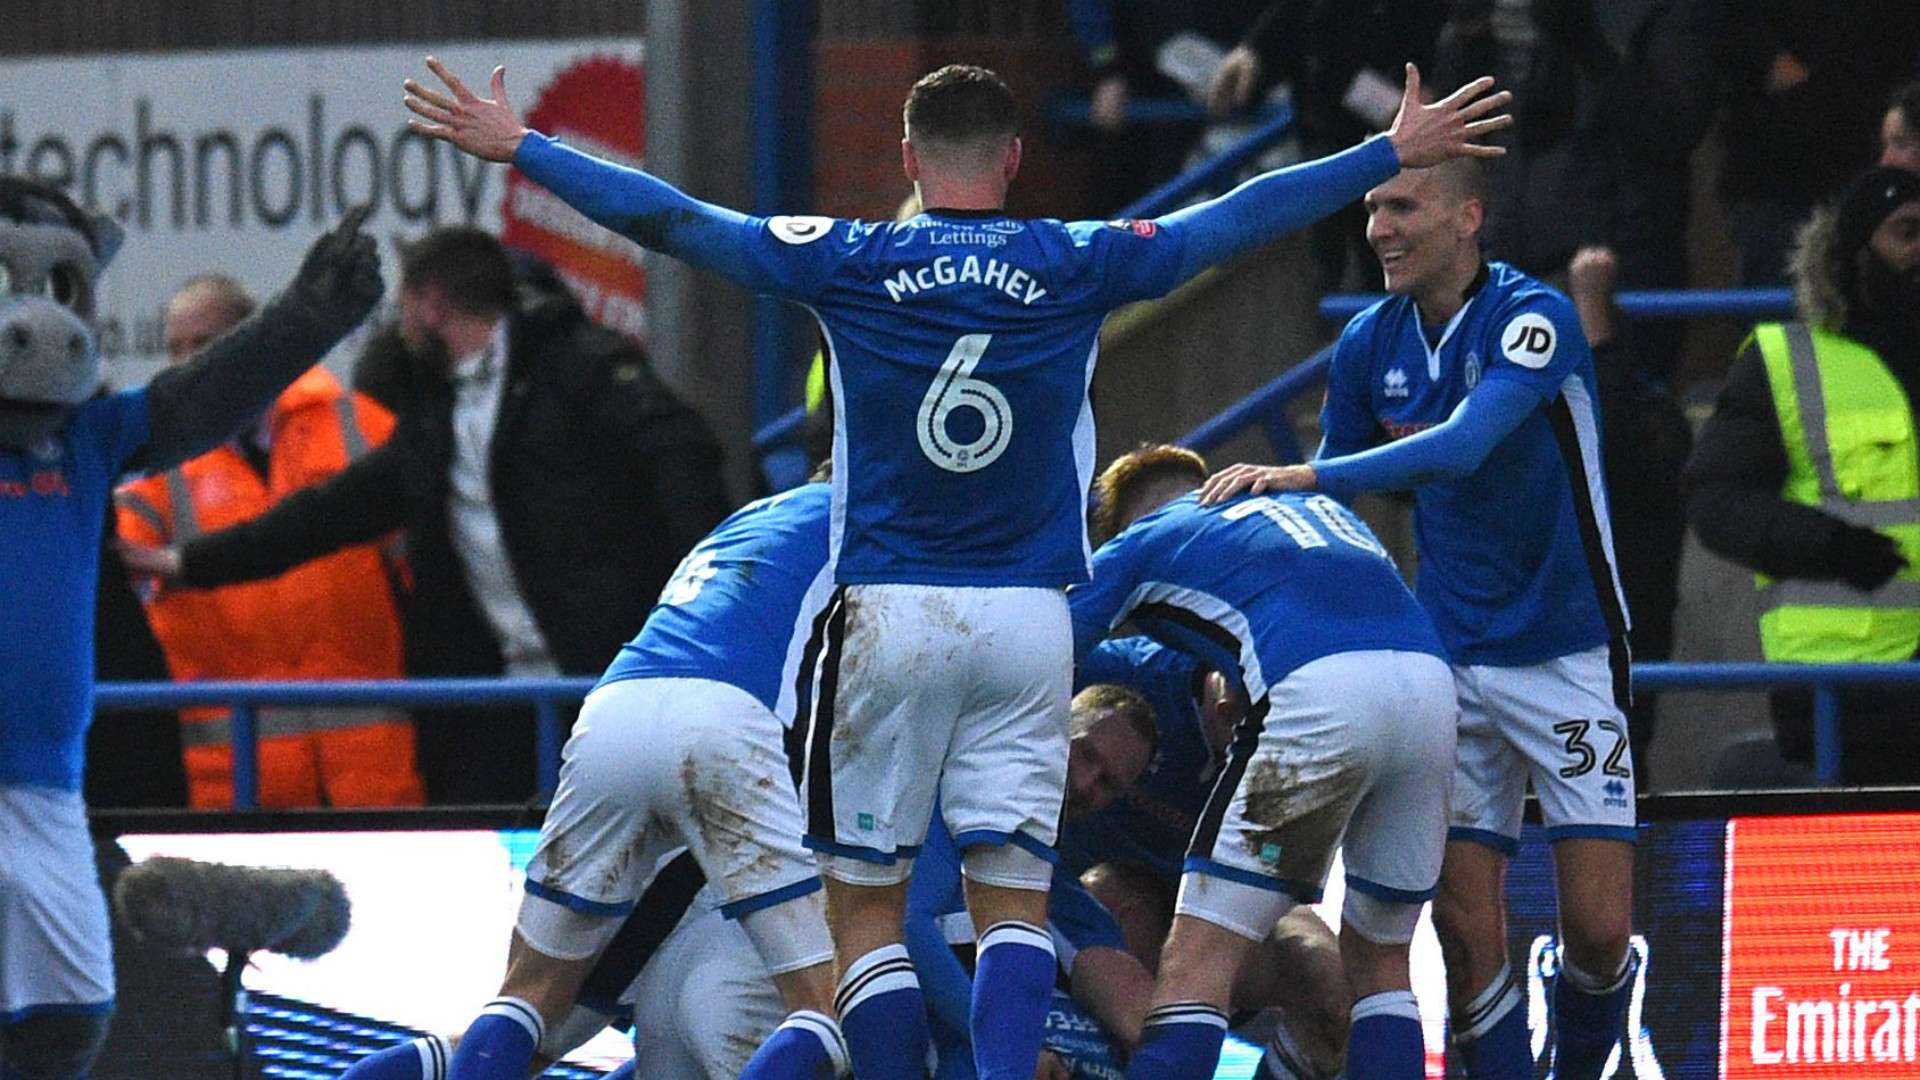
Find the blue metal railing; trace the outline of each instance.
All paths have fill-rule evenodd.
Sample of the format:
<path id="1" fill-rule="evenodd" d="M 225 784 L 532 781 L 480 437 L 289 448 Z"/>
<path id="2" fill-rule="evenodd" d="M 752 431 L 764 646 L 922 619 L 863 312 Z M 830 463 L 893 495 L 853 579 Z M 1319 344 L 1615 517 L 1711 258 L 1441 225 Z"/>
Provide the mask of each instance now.
<path id="1" fill-rule="evenodd" d="M 103 683 L 96 689 L 97 712 L 213 706 L 232 706 L 233 781 L 235 810 L 258 808 L 258 710 L 263 707 L 435 707 L 532 705 L 537 717 L 536 751 L 540 794 L 550 799 L 555 789 L 566 734 L 559 707 L 582 700 L 596 682 L 587 678 L 516 680 L 471 678 L 463 679 L 320 682 Z M 1826 787 L 1838 783 L 1842 761 L 1838 690 L 1869 685 L 1920 686 L 1920 663 L 1811 665 L 1747 662 L 1743 663 L 1642 663 L 1634 666 L 1634 687 L 1647 691 L 1684 690 L 1725 691 L 1809 687 L 1813 690 L 1816 780 Z"/>
<path id="2" fill-rule="evenodd" d="M 1622 291 L 1615 294 L 1615 302 L 1624 317 L 1636 320 L 1684 319 L 1725 316 L 1753 319 L 1789 318 L 1792 312 L 1792 294 L 1788 288 L 1760 288 L 1756 289 L 1723 289 Z M 1319 311 L 1322 318 L 1334 322 L 1343 322 L 1382 298 L 1379 294 L 1328 294 L 1320 300 Z"/>
<path id="3" fill-rule="evenodd" d="M 1119 218 L 1145 218 L 1157 216 L 1178 208 L 1194 196 L 1226 181 L 1284 138 L 1293 126 L 1292 108 L 1281 106 L 1263 113 L 1258 127 L 1218 155 L 1160 186 L 1122 209 L 1115 216 Z M 757 459 L 762 459 L 797 442 L 805 425 L 806 411 L 803 405 L 795 407 L 759 428 L 752 437 L 751 446 Z M 756 377 L 762 379 L 772 377 L 763 369 Z"/>
<path id="4" fill-rule="evenodd" d="M 263 707 L 464 707 L 532 705 L 536 718 L 536 760 L 541 796 L 551 797 L 556 783 L 566 728 L 561 721 L 560 706 L 582 700 L 597 680 L 579 677 L 511 680 L 480 678 L 421 680 L 377 680 L 321 682 L 263 682 L 215 681 L 180 683 L 154 682 L 103 683 L 96 688 L 95 709 L 102 712 L 142 709 L 176 709 L 204 706 L 231 706 L 234 805 L 237 810 L 258 807 L 258 710 Z"/>

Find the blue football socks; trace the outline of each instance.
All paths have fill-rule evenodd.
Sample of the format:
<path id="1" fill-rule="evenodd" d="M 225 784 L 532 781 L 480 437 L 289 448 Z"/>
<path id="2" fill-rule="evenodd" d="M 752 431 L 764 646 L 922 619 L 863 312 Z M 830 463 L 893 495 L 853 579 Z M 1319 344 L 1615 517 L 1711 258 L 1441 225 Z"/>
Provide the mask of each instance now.
<path id="1" fill-rule="evenodd" d="M 925 1001 L 905 946 L 895 943 L 870 952 L 851 963 L 839 986 L 835 1002 L 855 1073 L 862 1080 L 924 1080 L 929 1037 Z"/>
<path id="2" fill-rule="evenodd" d="M 802 1010 L 789 1015 L 760 1047 L 741 1074 L 740 1080 L 832 1080 L 848 1069 L 848 1054 L 845 1041 L 838 1024 L 829 1017 L 814 1011 Z"/>
<path id="3" fill-rule="evenodd" d="M 1417 1002 L 1411 991 L 1387 991 L 1366 996 L 1353 1006 L 1347 1045 L 1346 1077 L 1350 1080 L 1423 1080 L 1425 1073 L 1425 1048 Z"/>
<path id="4" fill-rule="evenodd" d="M 448 1041 L 440 1036 L 426 1036 L 395 1045 L 362 1059 L 340 1076 L 340 1080 L 446 1080 L 449 1055 Z"/>
<path id="5" fill-rule="evenodd" d="M 1464 1066 L 1468 1080 L 1533 1080 L 1533 1064 L 1520 988 L 1513 979 L 1510 964 L 1503 964 L 1499 974 L 1469 1003 L 1464 1015 L 1452 1016 L 1452 1048 Z"/>
<path id="6" fill-rule="evenodd" d="M 1035 1072 L 1056 972 L 1056 959 L 1051 936 L 1043 929 L 1022 921 L 1003 921 L 990 926 L 979 939 L 970 1013 L 970 1026 L 975 1066 L 979 1080 L 1031 1080 Z"/>
<path id="7" fill-rule="evenodd" d="M 1215 1073 L 1228 1023 L 1225 1012 L 1203 1002 L 1168 1003 L 1150 1010 L 1145 1019 L 1140 1042 L 1130 1061 L 1126 1075 L 1129 1080 L 1188 1080 L 1195 1077 L 1210 1077 Z"/>
<path id="8" fill-rule="evenodd" d="M 1557 1080 L 1596 1080 L 1622 1034 L 1623 1022 L 1634 971 L 1630 949 L 1616 973 L 1604 980 L 1594 978 L 1568 964 L 1563 951 L 1561 971 L 1550 987 L 1555 1037 L 1554 1074 Z"/>
<path id="9" fill-rule="evenodd" d="M 490 1002 L 461 1038 L 448 1068 L 448 1080 L 525 1080 L 543 1032 L 543 1023 L 537 1011 L 528 1003 L 517 998 L 503 997 Z"/>

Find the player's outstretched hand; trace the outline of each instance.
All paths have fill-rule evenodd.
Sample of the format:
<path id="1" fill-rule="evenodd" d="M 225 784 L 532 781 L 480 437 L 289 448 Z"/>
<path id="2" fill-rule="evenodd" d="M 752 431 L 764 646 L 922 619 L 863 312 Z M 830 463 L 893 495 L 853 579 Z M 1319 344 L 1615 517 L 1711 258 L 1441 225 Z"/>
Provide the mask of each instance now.
<path id="1" fill-rule="evenodd" d="M 321 237 L 310 247 L 288 291 L 328 321 L 349 329 L 363 321 L 379 300 L 383 290 L 377 247 L 372 237 L 361 229 L 372 208 L 368 203 L 350 209 L 335 228 Z"/>
<path id="2" fill-rule="evenodd" d="M 1261 466 L 1241 463 L 1222 469 L 1207 480 L 1200 490 L 1199 502 L 1204 506 L 1222 502 L 1243 492 L 1256 493 L 1313 490 L 1317 484 L 1317 475 L 1311 465 Z"/>
<path id="3" fill-rule="evenodd" d="M 425 63 L 445 86 L 447 93 L 431 89 L 410 78 L 404 81 L 406 107 L 423 119 L 409 120 L 409 128 L 429 137 L 446 141 L 474 156 L 494 162 L 510 162 L 521 141 L 529 132 L 507 101 L 504 66 L 495 67 L 490 78 L 491 99 L 478 97 L 434 56 L 426 56 Z"/>
<path id="4" fill-rule="evenodd" d="M 1482 77 L 1464 85 L 1449 96 L 1431 104 L 1424 103 L 1418 68 L 1409 62 L 1406 67 L 1406 83 L 1401 106 L 1387 134 L 1395 148 L 1403 168 L 1428 168 L 1458 156 L 1493 157 L 1505 154 L 1504 148 L 1484 143 L 1484 138 L 1513 124 L 1511 114 L 1490 115 L 1512 103 L 1512 94 L 1506 90 L 1488 95 L 1495 82 L 1491 77 Z"/>

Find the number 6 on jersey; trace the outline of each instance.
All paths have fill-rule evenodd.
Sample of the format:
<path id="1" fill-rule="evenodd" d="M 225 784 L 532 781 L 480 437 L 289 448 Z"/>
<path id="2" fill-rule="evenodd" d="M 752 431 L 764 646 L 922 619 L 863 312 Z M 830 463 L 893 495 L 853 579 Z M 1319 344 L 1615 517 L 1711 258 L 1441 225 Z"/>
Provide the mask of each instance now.
<path id="1" fill-rule="evenodd" d="M 958 338 L 921 402 L 917 419 L 917 434 L 923 454 L 938 467 L 951 472 L 968 473 L 985 467 L 1002 456 L 1010 440 L 1013 421 L 1009 404 L 999 389 L 971 376 L 992 339 L 992 334 L 970 334 Z M 979 435 L 967 443 L 956 442 L 947 432 L 947 422 L 952 411 L 967 407 L 981 414 L 984 427 Z"/>

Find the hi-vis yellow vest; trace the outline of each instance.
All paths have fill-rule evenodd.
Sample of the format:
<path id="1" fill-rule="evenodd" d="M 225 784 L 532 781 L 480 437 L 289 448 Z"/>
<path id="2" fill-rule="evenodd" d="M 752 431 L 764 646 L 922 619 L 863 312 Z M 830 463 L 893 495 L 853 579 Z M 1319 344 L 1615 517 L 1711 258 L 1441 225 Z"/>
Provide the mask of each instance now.
<path id="1" fill-rule="evenodd" d="M 1763 653 L 1770 662 L 1890 662 L 1912 660 L 1920 643 L 1920 447 L 1912 408 L 1902 387 L 1873 350 L 1848 338 L 1800 323 L 1758 325 L 1753 333 L 1766 367 L 1789 467 L 1781 495 L 1787 501 L 1813 507 L 1856 525 L 1874 528 L 1896 540 L 1909 565 L 1883 587 L 1868 594 L 1839 581 L 1757 579 L 1766 609 L 1759 622 Z"/>

